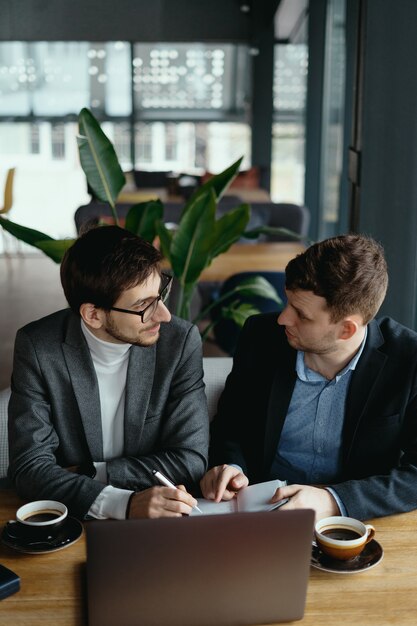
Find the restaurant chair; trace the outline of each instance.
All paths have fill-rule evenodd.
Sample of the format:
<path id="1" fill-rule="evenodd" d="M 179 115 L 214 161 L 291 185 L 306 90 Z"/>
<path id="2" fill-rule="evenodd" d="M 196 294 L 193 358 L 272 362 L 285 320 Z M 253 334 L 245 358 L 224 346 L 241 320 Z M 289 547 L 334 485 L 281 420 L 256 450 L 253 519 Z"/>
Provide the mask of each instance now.
<path id="1" fill-rule="evenodd" d="M 257 211 L 268 211 L 268 215 L 264 222 L 271 227 L 284 228 L 293 232 L 303 238 L 307 238 L 310 221 L 310 213 L 306 206 L 290 203 L 274 203 L 252 203 L 252 212 Z M 266 235 L 261 235 L 258 240 L 260 242 L 264 241 L 273 242 L 286 241 L 293 240 L 289 235 L 276 235 L 268 234 Z"/>
<path id="2" fill-rule="evenodd" d="M 216 322 L 213 328 L 214 339 L 218 346 L 225 352 L 231 355 L 234 354 L 240 332 L 240 327 L 232 320 L 223 318 L 221 313 L 222 307 L 235 301 L 250 304 L 257 308 L 262 313 L 277 311 L 281 310 L 278 304 L 273 300 L 256 296 L 251 296 L 236 294 L 226 299 L 211 310 L 211 321 Z M 218 299 L 237 286 L 244 280 L 256 276 L 260 276 L 266 279 L 276 290 L 279 296 L 285 305 L 286 300 L 285 289 L 285 272 L 277 272 L 266 271 L 262 272 L 243 272 L 235 274 L 226 280 L 222 285 L 217 295 Z"/>
<path id="3" fill-rule="evenodd" d="M 203 363 L 205 390 L 207 400 L 209 419 L 212 420 L 217 411 L 217 403 L 225 384 L 226 379 L 232 368 L 233 360 L 231 357 L 203 357 Z"/>

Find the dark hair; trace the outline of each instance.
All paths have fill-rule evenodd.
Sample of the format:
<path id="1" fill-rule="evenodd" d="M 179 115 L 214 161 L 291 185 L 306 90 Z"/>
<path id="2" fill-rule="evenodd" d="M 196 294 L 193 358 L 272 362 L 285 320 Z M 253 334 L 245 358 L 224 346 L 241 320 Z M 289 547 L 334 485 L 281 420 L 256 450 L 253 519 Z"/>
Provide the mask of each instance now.
<path id="1" fill-rule="evenodd" d="M 315 244 L 289 262 L 286 268 L 286 288 L 290 290 L 307 290 L 325 298 L 333 322 L 340 321 L 343 317 L 355 313 L 361 313 L 365 325 L 375 316 L 384 299 L 388 284 L 387 267 L 382 246 L 371 238 L 360 235 L 349 234 L 330 238 Z"/>
<path id="2" fill-rule="evenodd" d="M 160 252 L 145 240 L 126 230 L 116 226 L 100 226 L 87 231 L 66 251 L 61 266 L 61 281 L 66 298 L 72 310 L 78 314 L 81 304 L 88 302 L 105 309 L 110 309 L 118 299 L 122 292 L 143 282 L 155 271 L 160 274 L 160 266 L 161 256 Z"/>

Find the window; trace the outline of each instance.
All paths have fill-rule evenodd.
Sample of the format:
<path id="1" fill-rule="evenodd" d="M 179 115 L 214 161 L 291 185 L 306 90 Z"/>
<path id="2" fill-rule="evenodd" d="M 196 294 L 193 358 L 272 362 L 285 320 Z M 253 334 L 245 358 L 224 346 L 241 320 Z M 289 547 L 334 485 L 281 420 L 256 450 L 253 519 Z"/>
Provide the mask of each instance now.
<path id="1" fill-rule="evenodd" d="M 308 62 L 308 49 L 305 43 L 297 44 L 276 44 L 275 49 L 274 82 L 273 94 L 274 100 L 274 114 L 271 175 L 271 196 L 275 202 L 291 202 L 299 204 L 304 204 L 305 140 L 305 116 Z"/>

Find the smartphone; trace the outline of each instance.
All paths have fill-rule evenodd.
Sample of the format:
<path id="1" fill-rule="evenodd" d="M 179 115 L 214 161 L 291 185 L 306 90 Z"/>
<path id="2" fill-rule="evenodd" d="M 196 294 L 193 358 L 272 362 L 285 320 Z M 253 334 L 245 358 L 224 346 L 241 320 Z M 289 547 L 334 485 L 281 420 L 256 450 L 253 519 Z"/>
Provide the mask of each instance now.
<path id="1" fill-rule="evenodd" d="M 20 577 L 15 573 L 11 570 L 4 566 L 0 564 L 0 600 L 5 598 L 19 591 L 20 589 Z"/>

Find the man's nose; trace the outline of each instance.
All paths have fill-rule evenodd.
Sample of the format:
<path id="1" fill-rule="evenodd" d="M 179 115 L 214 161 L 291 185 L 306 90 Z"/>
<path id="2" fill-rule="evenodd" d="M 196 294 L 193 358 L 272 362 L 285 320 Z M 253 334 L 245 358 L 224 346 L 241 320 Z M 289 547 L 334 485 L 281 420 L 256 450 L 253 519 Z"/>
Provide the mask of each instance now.
<path id="1" fill-rule="evenodd" d="M 169 322 L 171 319 L 171 314 L 166 306 L 162 301 L 163 300 L 159 300 L 158 305 L 152 317 L 153 321 L 158 322 Z"/>
<path id="2" fill-rule="evenodd" d="M 280 325 L 291 325 L 292 321 L 291 320 L 291 316 L 288 305 L 287 305 L 280 314 L 277 319 L 277 323 Z"/>

